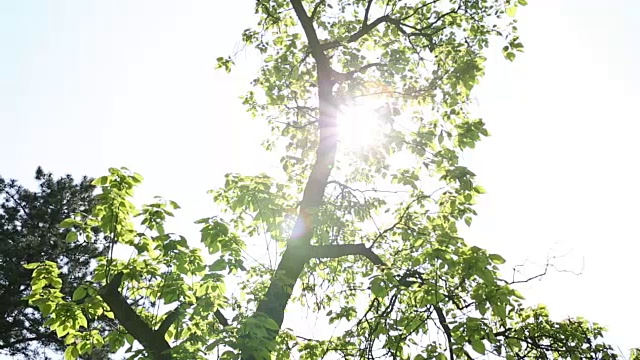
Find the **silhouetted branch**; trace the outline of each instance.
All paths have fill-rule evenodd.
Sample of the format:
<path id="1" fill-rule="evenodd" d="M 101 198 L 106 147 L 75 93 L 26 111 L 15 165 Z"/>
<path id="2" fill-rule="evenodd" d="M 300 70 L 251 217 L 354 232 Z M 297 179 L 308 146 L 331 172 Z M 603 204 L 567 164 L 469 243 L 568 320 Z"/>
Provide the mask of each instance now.
<path id="1" fill-rule="evenodd" d="M 346 73 L 342 73 L 335 71 L 334 73 L 335 81 L 340 82 L 352 80 L 357 73 L 364 73 L 369 69 L 373 67 L 377 67 L 386 66 L 386 64 L 380 63 L 371 63 L 363 66 L 356 70 L 350 71 Z"/>
<path id="2" fill-rule="evenodd" d="M 164 334 L 158 331 L 154 331 L 130 305 L 118 289 L 121 285 L 124 274 L 121 272 L 115 275 L 112 280 L 98 291 L 98 293 L 109 307 L 118 321 L 144 348 L 154 360 L 171 360 L 172 357 L 170 353 L 171 347 L 165 339 Z"/>
<path id="3" fill-rule="evenodd" d="M 225 316 L 223 315 L 219 309 L 217 309 L 214 311 L 214 315 L 220 324 L 224 327 L 229 326 L 229 323 Z"/>
<path id="4" fill-rule="evenodd" d="M 345 43 L 352 43 L 357 41 L 368 34 L 371 31 L 379 25 L 385 23 L 389 23 L 393 21 L 391 17 L 387 15 L 378 18 L 369 24 L 363 24 L 360 30 L 359 30 L 348 37 Z M 322 50 L 327 50 L 339 47 L 339 46 L 343 45 L 343 42 L 337 41 L 333 41 L 319 45 Z"/>
<path id="5" fill-rule="evenodd" d="M 158 333 L 164 336 L 168 330 L 171 325 L 173 324 L 180 314 L 180 310 L 179 306 L 168 313 L 168 315 L 163 320 L 156 331 Z"/>
<path id="6" fill-rule="evenodd" d="M 384 261 L 372 250 L 363 244 L 337 244 L 331 245 L 310 246 L 310 258 L 338 258 L 347 256 L 358 255 L 365 257 L 375 265 L 385 265 Z"/>

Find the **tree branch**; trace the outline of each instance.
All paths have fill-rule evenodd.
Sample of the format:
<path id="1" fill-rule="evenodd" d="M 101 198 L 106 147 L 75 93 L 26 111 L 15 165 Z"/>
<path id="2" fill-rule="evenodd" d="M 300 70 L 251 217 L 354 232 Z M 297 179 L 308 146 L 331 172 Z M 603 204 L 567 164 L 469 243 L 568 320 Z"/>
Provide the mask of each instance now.
<path id="1" fill-rule="evenodd" d="M 365 11 L 365 13 L 363 22 L 363 26 L 366 26 L 368 22 L 370 10 L 371 6 L 373 2 L 373 0 L 368 0 L 367 5 Z"/>
<path id="2" fill-rule="evenodd" d="M 156 332 L 164 337 L 169 328 L 177 319 L 181 312 L 179 307 L 176 307 L 176 308 L 169 312 L 165 318 L 163 320 L 156 331 Z"/>
<path id="3" fill-rule="evenodd" d="M 220 324 L 224 327 L 225 327 L 229 326 L 229 322 L 219 309 L 217 309 L 214 311 L 214 315 Z"/>
<path id="4" fill-rule="evenodd" d="M 164 337 L 164 334 L 153 330 L 129 304 L 119 290 L 124 274 L 121 272 L 114 276 L 112 280 L 98 291 L 98 293 L 113 312 L 115 317 L 119 322 L 144 348 L 154 360 L 171 360 L 172 357 L 170 353 L 171 347 Z M 164 326 L 168 327 L 163 321 Z"/>
<path id="5" fill-rule="evenodd" d="M 371 31 L 379 25 L 383 23 L 390 23 L 394 20 L 388 15 L 383 16 L 378 18 L 369 24 L 364 23 L 361 29 L 349 36 L 345 43 L 338 41 L 333 41 L 320 45 L 321 49 L 325 51 L 331 49 L 336 48 L 344 44 L 352 43 L 357 41 L 368 34 Z"/>
<path id="6" fill-rule="evenodd" d="M 289 0 L 300 22 L 308 42 L 312 54 L 318 65 L 325 64 L 328 66 L 328 60 L 320 45 L 320 42 L 313 24 L 313 19 L 309 17 L 301 1 L 302 0 Z"/>
<path id="7" fill-rule="evenodd" d="M 320 6 L 327 0 L 321 0 L 317 2 L 312 11 L 310 17 L 311 20 L 315 19 L 316 14 L 317 16 L 317 11 L 318 13 Z"/>
<path id="8" fill-rule="evenodd" d="M 369 69 L 373 67 L 377 67 L 386 66 L 386 64 L 385 64 L 377 62 L 373 63 L 367 64 L 359 68 L 360 69 L 350 71 L 346 73 L 342 73 L 335 71 L 334 73 L 334 77 L 338 83 L 339 82 L 340 82 L 352 80 L 357 73 L 364 73 Z"/>
<path id="9" fill-rule="evenodd" d="M 8 342 L 4 343 L 0 343 L 0 350 L 8 349 L 18 345 L 21 344 L 33 341 L 39 341 L 46 337 L 44 336 L 35 336 L 31 337 L 26 337 L 18 339 Z"/>
<path id="10" fill-rule="evenodd" d="M 449 350 L 450 360 L 454 360 L 453 342 L 452 337 L 451 330 L 446 320 L 446 318 L 442 309 L 436 305 L 433 306 L 437 315 L 438 321 L 442 327 L 447 339 L 448 346 Z"/>
<path id="11" fill-rule="evenodd" d="M 321 48 L 323 51 L 336 48 L 346 44 L 355 42 L 365 36 L 375 28 L 381 24 L 386 23 L 391 24 L 397 28 L 399 32 L 406 36 L 410 42 L 410 37 L 426 37 L 430 38 L 444 29 L 442 26 L 429 31 L 425 31 L 427 27 L 418 28 L 403 22 L 410 18 L 423 8 L 436 2 L 434 1 L 426 3 L 419 7 L 411 14 L 406 16 L 401 19 L 394 18 L 387 14 L 376 19 L 369 24 L 368 20 L 371 2 L 369 1 L 365 10 L 365 17 L 361 28 L 350 36 L 343 42 L 337 40 L 328 42 L 321 44 Z M 459 11 L 463 4 L 459 4 L 458 8 L 442 14 L 436 18 L 433 22 L 428 22 L 430 30 L 439 22 L 446 17 Z M 408 32 L 405 27 L 414 30 L 414 32 Z"/>
<path id="12" fill-rule="evenodd" d="M 354 255 L 359 255 L 365 257 L 375 265 L 385 265 L 384 261 L 372 250 L 361 243 L 359 244 L 337 244 L 331 245 L 311 246 L 310 250 L 311 258 L 337 258 Z"/>

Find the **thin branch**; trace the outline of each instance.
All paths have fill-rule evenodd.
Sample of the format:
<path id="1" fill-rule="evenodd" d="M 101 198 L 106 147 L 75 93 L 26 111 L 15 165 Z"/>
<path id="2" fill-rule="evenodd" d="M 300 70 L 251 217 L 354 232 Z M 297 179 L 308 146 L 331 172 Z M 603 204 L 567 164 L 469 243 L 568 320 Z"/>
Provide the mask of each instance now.
<path id="1" fill-rule="evenodd" d="M 446 320 L 446 317 L 442 309 L 436 305 L 433 305 L 438 318 L 438 322 L 439 322 L 446 336 L 448 345 L 449 351 L 450 360 L 454 360 L 453 342 L 452 337 L 451 330 Z"/>
<path id="2" fill-rule="evenodd" d="M 46 337 L 43 335 L 44 336 L 40 336 L 26 337 L 22 338 L 8 342 L 0 344 L 0 350 L 11 348 L 17 345 L 33 341 L 37 341 L 41 340 Z"/>
<path id="3" fill-rule="evenodd" d="M 338 258 L 347 256 L 358 255 L 365 257 L 375 265 L 382 266 L 387 264 L 372 250 L 364 244 L 360 243 L 361 244 L 336 244 L 330 245 L 310 246 L 310 257 L 319 259 L 322 258 Z"/>
<path id="4" fill-rule="evenodd" d="M 432 197 L 433 193 L 434 194 L 441 189 L 438 189 L 430 195 L 424 195 L 418 196 L 410 201 L 406 206 L 404 210 L 395 223 L 390 226 L 378 234 L 372 243 L 371 248 L 384 236 L 389 232 L 395 230 L 397 226 L 398 226 L 403 222 L 405 217 L 411 208 L 417 201 Z"/>
<path id="5" fill-rule="evenodd" d="M 274 120 L 274 122 L 285 126 L 286 127 L 284 128 L 289 127 L 296 129 L 303 129 L 308 127 L 312 125 L 318 123 L 315 121 L 311 121 L 301 125 L 295 125 L 289 122 L 280 121 Z"/>
<path id="6" fill-rule="evenodd" d="M 339 47 L 345 44 L 356 42 L 360 39 L 365 36 L 379 25 L 385 23 L 389 23 L 393 21 L 391 17 L 387 15 L 378 18 L 369 24 L 363 24 L 360 30 L 357 31 L 347 38 L 346 42 L 334 41 L 322 44 L 320 46 L 322 50 L 327 50 Z"/>
<path id="7" fill-rule="evenodd" d="M 328 185 L 330 184 L 334 184 L 343 189 L 349 190 L 349 191 L 353 193 L 356 192 L 363 194 L 370 192 L 377 193 L 399 194 L 404 193 L 408 193 L 408 191 L 406 190 L 391 190 L 369 189 L 365 189 L 365 190 L 354 188 L 336 180 L 330 180 L 332 181 L 328 181 Z"/>
<path id="8" fill-rule="evenodd" d="M 355 74 L 359 73 L 363 74 L 369 69 L 373 67 L 377 67 L 386 66 L 386 64 L 376 62 L 378 63 L 373 63 L 367 64 L 359 68 L 360 69 L 350 71 L 346 73 L 342 73 L 335 71 L 334 72 L 334 77 L 338 83 L 339 82 L 349 81 L 354 78 Z"/>
<path id="9" fill-rule="evenodd" d="M 316 16 L 318 11 L 319 11 L 320 6 L 324 3 L 325 3 L 325 0 L 321 0 L 317 2 L 312 11 L 310 17 L 311 19 L 315 19 L 315 15 Z"/>
<path id="10" fill-rule="evenodd" d="M 300 105 L 292 106 L 284 105 L 284 106 L 287 110 L 296 111 L 304 111 L 309 113 L 316 112 L 319 110 L 317 107 L 310 106 L 306 106 Z"/>
<path id="11" fill-rule="evenodd" d="M 363 22 L 363 26 L 366 26 L 368 22 L 369 14 L 371 6 L 372 6 L 373 0 L 368 0 L 367 6 L 366 6 L 364 18 Z"/>
<path id="12" fill-rule="evenodd" d="M 214 311 L 214 315 L 220 324 L 224 327 L 226 327 L 230 325 L 227 319 L 226 318 L 219 309 L 217 309 Z"/>
<path id="13" fill-rule="evenodd" d="M 31 222 L 33 222 L 31 218 L 30 212 L 26 209 L 23 203 L 17 199 L 18 194 L 17 191 L 22 189 L 19 186 L 18 188 L 14 190 L 14 194 L 11 194 L 8 190 L 5 192 L 14 202 L 17 205 L 21 208 L 25 215 L 27 219 Z"/>
<path id="14" fill-rule="evenodd" d="M 570 273 L 576 275 L 582 275 L 582 270 L 579 272 L 568 270 L 560 269 L 554 265 L 551 261 L 559 257 L 560 256 L 551 256 L 548 257 L 544 266 L 544 270 L 537 274 L 521 280 L 515 280 L 516 273 L 518 273 L 517 268 L 524 266 L 524 264 L 513 266 L 513 273 L 511 281 L 500 279 L 503 282 L 510 285 L 525 283 L 541 278 L 547 274 L 549 270 L 549 268 L 553 268 L 555 271 L 563 273 Z M 584 263 L 583 266 L 584 269 Z"/>
<path id="15" fill-rule="evenodd" d="M 406 16 L 400 19 L 400 21 L 404 21 L 407 20 L 415 15 L 421 10 L 426 7 L 434 4 L 438 2 L 440 0 L 433 0 L 433 1 L 425 3 L 422 5 L 415 8 L 413 12 Z"/>
<path id="16" fill-rule="evenodd" d="M 179 306 L 168 313 L 168 315 L 163 320 L 156 331 L 156 333 L 160 334 L 163 336 L 165 335 L 169 328 L 177 319 L 181 312 Z"/>

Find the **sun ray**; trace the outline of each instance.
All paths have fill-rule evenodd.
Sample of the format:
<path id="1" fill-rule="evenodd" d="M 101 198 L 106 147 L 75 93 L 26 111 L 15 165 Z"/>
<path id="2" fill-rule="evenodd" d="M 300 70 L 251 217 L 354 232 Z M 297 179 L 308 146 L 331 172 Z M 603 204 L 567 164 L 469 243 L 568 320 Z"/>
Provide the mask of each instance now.
<path id="1" fill-rule="evenodd" d="M 340 147 L 346 152 L 362 151 L 372 146 L 381 139 L 383 132 L 383 128 L 381 120 L 381 106 L 379 102 L 375 101 L 366 101 L 344 106 L 341 110 L 338 117 L 338 132 Z"/>

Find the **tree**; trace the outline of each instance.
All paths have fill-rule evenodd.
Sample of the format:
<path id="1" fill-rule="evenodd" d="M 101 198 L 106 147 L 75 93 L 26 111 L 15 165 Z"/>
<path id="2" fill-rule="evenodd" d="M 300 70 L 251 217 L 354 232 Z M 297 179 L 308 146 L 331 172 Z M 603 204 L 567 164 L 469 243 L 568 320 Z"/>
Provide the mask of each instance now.
<path id="1" fill-rule="evenodd" d="M 143 177 L 126 169 L 114 169 L 94 182 L 103 189 L 93 214 L 75 216 L 61 223 L 83 241 L 92 236 L 88 230 L 96 225 L 111 236 L 112 245 L 132 247 L 136 254 L 127 260 L 102 256 L 92 280 L 78 289 L 74 298 L 85 303 L 60 301 L 52 283 L 58 268 L 52 263 L 33 263 L 35 284 L 29 300 L 51 316 L 50 326 L 68 339 L 67 357 L 72 358 L 106 342 L 115 350 L 128 342 L 131 354 L 156 359 L 204 358 L 210 354 L 222 359 L 315 358 L 471 359 L 490 354 L 509 359 L 523 358 L 616 359 L 611 347 L 601 342 L 603 327 L 580 318 L 553 321 L 544 306 L 526 307 L 513 281 L 502 279 L 498 268 L 506 261 L 500 256 L 466 243 L 458 234 L 458 226 L 472 222 L 476 197 L 485 191 L 475 183 L 473 172 L 460 162 L 460 155 L 488 134 L 483 121 L 469 114 L 470 93 L 483 74 L 484 52 L 491 40 L 502 41 L 504 56 L 511 62 L 522 48 L 513 17 L 525 0 L 422 0 L 407 2 L 392 0 L 260 0 L 256 2 L 257 28 L 244 30 L 241 40 L 264 59 L 258 75 L 243 101 L 252 115 L 267 122 L 274 134 L 263 146 L 281 156 L 282 173 L 253 175 L 227 174 L 224 187 L 211 191 L 224 214 L 200 219 L 202 247 L 208 252 L 208 260 L 182 236 L 165 231 L 164 222 L 178 205 L 162 198 L 137 210 L 129 200 Z M 296 304 L 325 315 L 325 322 L 339 325 L 339 335 L 310 339 L 284 326 L 285 310 Z M 278 246 L 276 268 L 244 257 L 248 242 L 255 251 L 255 239 L 262 236 Z M 86 318 L 103 313 L 116 319 L 122 328 L 103 337 L 85 326 Z M 217 66 L 231 72 L 235 59 L 220 57 Z M 353 146 L 346 135 L 368 138 L 368 142 Z M 357 133 L 345 134 L 344 129 L 357 121 Z M 132 223 L 133 216 L 141 218 L 141 228 Z M 225 290 L 229 282 L 238 290 Z"/>
<path id="2" fill-rule="evenodd" d="M 65 241 L 66 233 L 57 226 L 60 222 L 77 212 L 90 213 L 94 202 L 93 193 L 96 187 L 90 184 L 92 180 L 84 176 L 77 184 L 70 175 L 55 180 L 51 173 L 46 173 L 39 167 L 34 178 L 38 181 L 39 191 L 35 192 L 26 189 L 13 180 L 6 180 L 0 177 L 0 304 L 0 350 L 10 355 L 30 358 L 48 349 L 54 351 L 64 350 L 65 346 L 63 342 L 55 333 L 43 326 L 44 319 L 41 314 L 27 303 L 23 298 L 28 295 L 32 272 L 22 266 L 37 261 L 50 261 L 63 268 L 59 278 L 63 296 L 68 300 L 73 292 L 90 274 L 92 260 L 98 256 L 104 255 L 99 245 L 92 243 L 70 243 Z"/>

